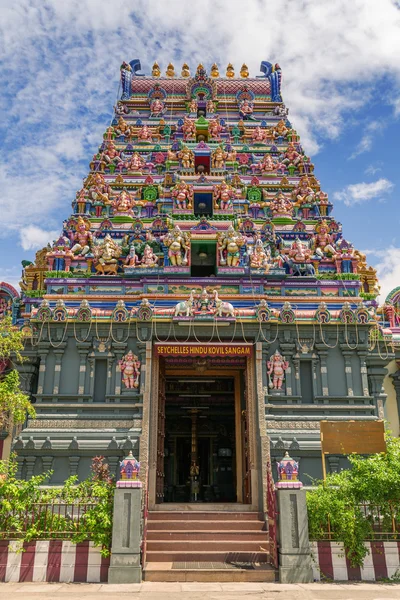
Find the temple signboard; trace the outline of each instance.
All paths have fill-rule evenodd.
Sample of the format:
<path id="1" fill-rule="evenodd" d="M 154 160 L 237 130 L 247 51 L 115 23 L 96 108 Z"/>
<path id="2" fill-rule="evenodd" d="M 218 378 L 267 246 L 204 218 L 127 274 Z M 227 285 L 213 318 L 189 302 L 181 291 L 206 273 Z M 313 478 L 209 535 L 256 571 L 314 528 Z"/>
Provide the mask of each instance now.
<path id="1" fill-rule="evenodd" d="M 246 357 L 251 355 L 252 347 L 250 344 L 204 344 L 164 343 L 155 344 L 155 351 L 158 356 L 211 356 L 234 357 Z"/>

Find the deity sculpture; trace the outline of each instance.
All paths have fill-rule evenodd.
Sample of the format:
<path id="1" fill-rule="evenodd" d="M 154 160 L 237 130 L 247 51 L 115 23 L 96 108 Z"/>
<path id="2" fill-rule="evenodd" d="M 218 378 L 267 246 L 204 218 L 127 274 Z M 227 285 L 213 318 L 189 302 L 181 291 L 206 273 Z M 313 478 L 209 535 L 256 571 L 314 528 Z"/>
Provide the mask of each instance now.
<path id="1" fill-rule="evenodd" d="M 192 98 L 189 104 L 189 113 L 197 113 L 198 105 L 197 99 L 196 98 Z"/>
<path id="2" fill-rule="evenodd" d="M 267 253 L 265 250 L 261 239 L 257 239 L 255 244 L 254 249 L 250 257 L 250 267 L 258 269 L 265 268 L 267 273 L 270 268 L 270 261 L 271 257 Z"/>
<path id="3" fill-rule="evenodd" d="M 216 106 L 215 102 L 210 99 L 208 99 L 206 105 L 206 109 L 207 113 L 212 114 L 214 114 L 216 111 Z"/>
<path id="4" fill-rule="evenodd" d="M 176 151 L 175 153 L 172 149 L 168 149 L 167 152 L 167 161 L 176 161 L 178 160 L 178 156 Z"/>
<path id="5" fill-rule="evenodd" d="M 294 262 L 299 263 L 305 263 L 310 260 L 312 252 L 311 251 L 307 244 L 303 243 L 299 238 L 296 238 L 294 242 L 293 242 L 289 251 L 289 256 Z"/>
<path id="6" fill-rule="evenodd" d="M 220 184 L 213 187 L 213 193 L 214 207 L 219 209 L 226 210 L 231 208 L 233 204 L 233 200 L 236 196 L 234 189 L 223 180 Z"/>
<path id="7" fill-rule="evenodd" d="M 101 243 L 93 247 L 93 253 L 95 257 L 95 270 L 102 274 L 111 273 L 116 274 L 118 269 L 118 259 L 122 252 L 121 247 L 111 238 L 110 234 L 107 234 Z"/>
<path id="8" fill-rule="evenodd" d="M 267 371 L 269 382 L 269 388 L 276 390 L 281 390 L 283 383 L 285 375 L 285 371 L 289 368 L 289 364 L 277 349 L 267 363 Z"/>
<path id="9" fill-rule="evenodd" d="M 276 138 L 281 137 L 283 138 L 287 136 L 289 130 L 286 126 L 284 121 L 280 120 L 276 126 L 274 128 L 274 137 Z"/>
<path id="10" fill-rule="evenodd" d="M 76 212 L 82 214 L 86 213 L 86 209 L 87 203 L 91 203 L 91 201 L 89 195 L 89 191 L 84 187 L 79 191 L 77 192 L 76 197 Z"/>
<path id="11" fill-rule="evenodd" d="M 253 120 L 253 114 L 254 108 L 253 103 L 249 102 L 249 100 L 247 99 L 243 99 L 239 104 L 239 115 L 245 120 Z"/>
<path id="12" fill-rule="evenodd" d="M 258 126 L 253 130 L 252 135 L 252 141 L 256 143 L 261 143 L 265 141 L 268 136 L 268 134 L 267 130 L 263 129 L 259 126 Z"/>
<path id="13" fill-rule="evenodd" d="M 117 150 L 113 141 L 108 141 L 105 149 L 103 152 L 103 157 L 106 164 L 111 164 L 118 165 L 123 162 L 120 156 L 120 154 Z"/>
<path id="14" fill-rule="evenodd" d="M 193 138 L 196 134 L 196 128 L 194 120 L 189 118 L 189 117 L 184 116 L 184 122 L 182 126 L 183 135 L 183 139 L 186 140 Z"/>
<path id="15" fill-rule="evenodd" d="M 92 244 L 93 240 L 92 235 L 90 231 L 90 222 L 83 219 L 79 217 L 76 224 L 75 229 L 75 233 L 73 239 L 74 244 L 71 249 L 72 254 L 77 255 L 84 256 L 90 251 Z"/>
<path id="16" fill-rule="evenodd" d="M 280 191 L 272 200 L 270 204 L 270 209 L 272 213 L 273 217 L 280 215 L 291 215 L 293 211 L 293 207 L 292 203 L 290 199 L 285 197 L 285 195 Z"/>
<path id="17" fill-rule="evenodd" d="M 224 151 L 221 146 L 218 146 L 212 153 L 212 166 L 217 169 L 223 169 L 225 165 L 225 161 L 228 155 L 227 152 Z"/>
<path id="18" fill-rule="evenodd" d="M 132 197 L 126 190 L 122 190 L 118 196 L 113 200 L 112 205 L 115 213 L 129 213 L 134 205 L 134 201 Z"/>
<path id="19" fill-rule="evenodd" d="M 233 147 L 233 146 L 226 147 L 227 152 L 226 161 L 229 162 L 235 162 L 237 159 L 237 152 Z"/>
<path id="20" fill-rule="evenodd" d="M 122 380 L 124 384 L 127 389 L 136 389 L 139 387 L 139 383 L 140 371 L 141 363 L 137 356 L 130 350 L 119 362 L 119 366 L 122 373 Z"/>
<path id="21" fill-rule="evenodd" d="M 153 268 L 157 267 L 158 259 L 150 245 L 146 244 L 144 248 L 141 264 L 141 267 L 146 268 Z"/>
<path id="22" fill-rule="evenodd" d="M 168 254 L 169 260 L 172 266 L 186 266 L 188 263 L 188 253 L 190 249 L 190 234 L 183 232 L 177 225 L 163 238 L 163 242 L 168 249 Z"/>
<path id="23" fill-rule="evenodd" d="M 129 114 L 130 111 L 128 106 L 123 102 L 120 99 L 114 107 L 114 109 L 116 114 L 119 115 Z"/>
<path id="24" fill-rule="evenodd" d="M 193 186 L 187 184 L 183 181 L 179 181 L 174 187 L 171 191 L 171 195 L 175 202 L 176 208 L 183 210 L 189 210 L 193 208 L 193 196 L 194 198 Z"/>
<path id="25" fill-rule="evenodd" d="M 139 142 L 151 142 L 152 140 L 152 130 L 146 125 L 144 125 L 140 130 L 138 133 L 137 137 Z"/>
<path id="26" fill-rule="evenodd" d="M 274 161 L 270 154 L 266 153 L 261 160 L 257 165 L 257 166 L 261 172 L 273 173 L 277 171 L 278 169 L 282 169 L 282 164 L 278 161 Z"/>
<path id="27" fill-rule="evenodd" d="M 143 169 L 145 165 L 145 160 L 138 152 L 134 152 L 133 154 L 124 164 L 128 172 L 141 172 Z"/>
<path id="28" fill-rule="evenodd" d="M 155 98 L 151 103 L 150 108 L 150 112 L 151 116 L 162 116 L 165 110 L 165 106 L 163 102 L 158 98 Z"/>
<path id="29" fill-rule="evenodd" d="M 177 157 L 181 160 L 182 166 L 184 169 L 194 168 L 194 155 L 193 151 L 188 148 L 187 146 L 183 146 L 179 153 L 178 151 Z"/>
<path id="30" fill-rule="evenodd" d="M 93 200 L 95 205 L 109 205 L 111 202 L 110 198 L 111 194 L 111 189 L 110 185 L 105 182 L 104 176 L 100 173 L 95 173 L 91 178 L 91 179 L 87 184 L 90 185 L 90 195 Z M 96 216 L 100 216 L 97 213 L 97 208 L 96 211 Z"/>
<path id="31" fill-rule="evenodd" d="M 290 142 L 285 152 L 280 158 L 281 162 L 286 166 L 293 165 L 297 166 L 303 161 L 303 157 L 296 149 L 294 143 Z"/>
<path id="32" fill-rule="evenodd" d="M 224 131 L 224 127 L 220 124 L 218 116 L 214 118 L 209 121 L 208 131 L 212 139 L 220 139 L 220 133 Z"/>
<path id="33" fill-rule="evenodd" d="M 322 220 L 315 228 L 316 234 L 314 238 L 314 245 L 315 253 L 318 257 L 322 258 L 328 253 L 332 255 L 332 257 L 336 257 L 336 252 L 333 246 L 334 242 L 334 238 L 329 232 L 330 228 L 326 220 Z"/>
<path id="34" fill-rule="evenodd" d="M 114 132 L 117 137 L 122 136 L 126 138 L 130 138 L 132 135 L 132 131 L 122 116 L 120 116 L 118 120 L 118 122 L 116 126 L 114 126 Z"/>
<path id="35" fill-rule="evenodd" d="M 240 259 L 240 248 L 245 245 L 245 238 L 240 233 L 236 232 L 231 224 L 226 232 L 221 232 L 218 239 L 218 247 L 220 254 L 220 266 L 236 267 L 239 265 Z"/>
<path id="36" fill-rule="evenodd" d="M 129 250 L 129 253 L 126 258 L 125 261 L 124 269 L 127 267 L 134 268 L 138 266 L 140 262 L 139 258 L 136 253 L 136 249 L 133 243 L 132 243 Z"/>
<path id="37" fill-rule="evenodd" d="M 310 186 L 309 179 L 305 174 L 301 178 L 299 183 L 293 191 L 292 196 L 295 201 L 294 204 L 295 208 L 299 209 L 304 207 L 304 205 L 310 206 L 315 200 L 315 194 L 313 190 Z"/>
<path id="38" fill-rule="evenodd" d="M 274 115 L 284 118 L 286 118 L 288 114 L 288 110 L 285 105 L 285 104 L 282 103 L 282 104 L 276 106 L 273 112 Z"/>

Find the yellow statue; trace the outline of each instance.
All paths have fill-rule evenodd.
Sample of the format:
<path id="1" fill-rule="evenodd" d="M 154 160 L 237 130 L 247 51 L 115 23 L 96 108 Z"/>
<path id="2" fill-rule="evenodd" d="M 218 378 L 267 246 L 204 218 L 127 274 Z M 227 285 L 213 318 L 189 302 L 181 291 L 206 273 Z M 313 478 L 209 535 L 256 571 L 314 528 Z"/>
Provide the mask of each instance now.
<path id="1" fill-rule="evenodd" d="M 234 68 L 232 64 L 230 62 L 227 67 L 226 74 L 227 77 L 229 78 L 233 78 L 235 75 Z"/>
<path id="2" fill-rule="evenodd" d="M 174 67 L 172 63 L 169 63 L 167 68 L 166 71 L 166 75 L 169 77 L 173 77 L 175 76 L 175 72 Z"/>
<path id="3" fill-rule="evenodd" d="M 190 76 L 190 72 L 189 67 L 185 62 L 182 66 L 181 76 L 186 78 Z"/>
<path id="4" fill-rule="evenodd" d="M 161 71 L 157 62 L 155 62 L 152 68 L 152 76 L 155 77 L 160 77 L 161 73 Z"/>
<path id="5" fill-rule="evenodd" d="M 243 63 L 242 68 L 241 66 L 240 74 L 242 78 L 247 78 L 249 75 L 249 73 L 247 65 Z"/>
<path id="6" fill-rule="evenodd" d="M 215 77 L 213 78 L 219 77 L 219 72 L 218 67 L 216 63 L 214 63 L 211 68 L 211 72 L 210 73 L 211 77 Z"/>

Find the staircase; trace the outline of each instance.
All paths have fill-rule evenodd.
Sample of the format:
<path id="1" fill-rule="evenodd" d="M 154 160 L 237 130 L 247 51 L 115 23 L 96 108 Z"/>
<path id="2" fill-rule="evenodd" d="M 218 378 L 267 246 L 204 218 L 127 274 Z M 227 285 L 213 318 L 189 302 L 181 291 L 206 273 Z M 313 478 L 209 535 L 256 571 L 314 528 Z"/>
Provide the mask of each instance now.
<path id="1" fill-rule="evenodd" d="M 264 521 L 254 512 L 225 512 L 196 511 L 174 512 L 169 511 L 153 511 L 148 514 L 147 526 L 144 580 L 151 581 L 275 581 L 275 572 L 269 563 L 269 541 Z"/>

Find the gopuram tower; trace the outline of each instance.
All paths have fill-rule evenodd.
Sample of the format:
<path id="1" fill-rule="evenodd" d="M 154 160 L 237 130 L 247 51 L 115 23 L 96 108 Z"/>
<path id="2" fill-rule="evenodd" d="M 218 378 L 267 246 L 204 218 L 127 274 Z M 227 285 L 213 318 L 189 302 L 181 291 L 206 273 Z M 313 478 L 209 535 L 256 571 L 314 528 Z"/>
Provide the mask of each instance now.
<path id="1" fill-rule="evenodd" d="M 116 474 L 119 460 L 131 450 L 141 464 L 141 476 L 147 488 L 150 508 L 160 503 L 201 501 L 248 504 L 261 511 L 266 495 L 266 474 L 286 450 L 298 461 L 300 480 L 310 485 L 307 475 L 321 477 L 320 420 L 374 420 L 385 417 L 385 394 L 382 388 L 386 359 L 370 346 L 378 327 L 373 303 L 378 291 L 376 273 L 342 233 L 342 227 L 302 145 L 281 97 L 281 68 L 262 61 L 261 76 L 251 78 L 245 64 L 237 74 L 231 64 L 220 73 L 218 66 L 176 69 L 169 63 L 164 75 L 155 62 L 150 76 L 142 75 L 138 59 L 121 65 L 121 93 L 112 122 L 90 164 L 88 175 L 72 200 L 72 214 L 62 225 L 59 238 L 37 254 L 37 261 L 24 269 L 20 312 L 17 320 L 26 334 L 26 362 L 22 365 L 37 412 L 13 443 L 23 479 L 47 468 L 55 469 L 51 483 L 58 484 L 71 474 L 86 477 L 93 455 L 104 455 Z M 346 464 L 340 456 L 329 458 L 327 468 L 333 471 Z"/>

